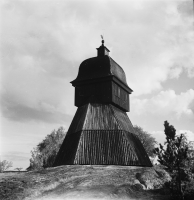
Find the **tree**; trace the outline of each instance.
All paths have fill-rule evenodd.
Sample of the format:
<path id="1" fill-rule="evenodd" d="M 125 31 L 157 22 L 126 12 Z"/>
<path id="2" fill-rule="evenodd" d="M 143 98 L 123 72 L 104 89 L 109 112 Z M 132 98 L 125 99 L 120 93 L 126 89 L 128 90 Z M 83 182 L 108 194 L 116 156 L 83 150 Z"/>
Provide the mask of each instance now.
<path id="1" fill-rule="evenodd" d="M 23 169 L 20 167 L 17 168 L 15 168 L 15 170 L 20 171 Z"/>
<path id="2" fill-rule="evenodd" d="M 194 141 L 191 142 L 191 140 L 188 145 L 188 149 L 189 147 L 188 151 L 189 159 L 190 159 L 191 169 L 192 173 L 194 173 Z"/>
<path id="3" fill-rule="evenodd" d="M 163 144 L 166 146 L 164 146 L 160 144 L 159 148 L 155 148 L 154 152 L 158 157 L 158 159 L 159 163 L 166 167 L 166 168 L 169 172 L 172 178 L 172 179 L 170 183 L 171 192 L 174 194 L 178 194 L 181 199 L 184 199 L 184 192 L 186 188 L 186 185 L 189 180 L 189 175 L 190 171 L 189 164 L 188 147 L 188 143 L 186 137 L 182 134 L 178 136 L 177 137 L 175 128 L 166 121 L 165 120 L 164 125 L 165 129 L 164 132 L 166 136 L 166 142 Z"/>
<path id="4" fill-rule="evenodd" d="M 154 155 L 153 151 L 155 148 L 155 146 L 157 143 L 154 137 L 150 136 L 152 135 L 142 129 L 140 126 L 135 125 L 134 127 L 135 131 L 136 136 L 137 135 L 145 149 L 148 155 L 148 156 L 153 157 Z"/>
<path id="5" fill-rule="evenodd" d="M 66 134 L 66 133 L 63 127 L 61 127 L 56 131 L 54 130 L 50 133 L 52 134 L 47 135 L 45 139 L 34 148 L 31 152 L 30 166 L 26 169 L 29 170 L 35 170 L 43 168 L 52 167 L 53 164 L 57 154 L 63 141 Z"/>
<path id="6" fill-rule="evenodd" d="M 4 171 L 5 171 L 11 167 L 12 167 L 12 162 L 11 161 L 3 160 L 4 161 L 0 161 L 0 173 Z"/>

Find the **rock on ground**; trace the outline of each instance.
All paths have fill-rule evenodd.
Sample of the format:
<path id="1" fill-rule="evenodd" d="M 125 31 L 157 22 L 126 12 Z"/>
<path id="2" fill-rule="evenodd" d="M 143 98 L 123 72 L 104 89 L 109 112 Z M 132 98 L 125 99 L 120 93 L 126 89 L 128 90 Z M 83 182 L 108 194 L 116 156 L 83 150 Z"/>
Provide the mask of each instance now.
<path id="1" fill-rule="evenodd" d="M 45 169 L 40 171 L 25 172 L 3 173 L 0 174 L 0 199 L 5 200 L 54 200 L 93 199 L 116 199 L 151 200 L 151 199 L 158 200 L 166 199 L 170 198 L 167 194 L 161 193 L 161 188 L 163 187 L 164 183 L 170 180 L 170 176 L 163 169 L 151 167 L 113 166 L 93 166 L 71 165 Z"/>

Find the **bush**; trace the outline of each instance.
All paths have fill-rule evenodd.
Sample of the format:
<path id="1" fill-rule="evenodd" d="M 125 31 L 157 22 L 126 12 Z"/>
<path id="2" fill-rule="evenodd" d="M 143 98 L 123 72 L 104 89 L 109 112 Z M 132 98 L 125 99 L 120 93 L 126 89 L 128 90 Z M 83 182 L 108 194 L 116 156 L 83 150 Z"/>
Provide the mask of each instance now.
<path id="1" fill-rule="evenodd" d="M 26 169 L 29 170 L 35 170 L 43 168 L 52 167 L 53 164 L 57 154 L 63 141 L 66 134 L 66 133 L 63 127 L 60 127 L 57 131 L 53 130 L 51 134 L 47 135 L 45 139 L 34 148 L 31 152 L 30 166 Z"/>
<path id="2" fill-rule="evenodd" d="M 148 156 L 152 157 L 154 156 L 154 152 L 153 151 L 155 148 L 155 146 L 157 143 L 154 137 L 150 136 L 152 135 L 142 129 L 140 126 L 135 125 L 134 127 L 135 133 L 138 137 L 146 151 L 148 155 Z"/>
<path id="3" fill-rule="evenodd" d="M 5 160 L 1 161 L 0 162 L 0 173 L 4 172 L 5 171 L 11 167 L 12 167 L 12 162 Z"/>

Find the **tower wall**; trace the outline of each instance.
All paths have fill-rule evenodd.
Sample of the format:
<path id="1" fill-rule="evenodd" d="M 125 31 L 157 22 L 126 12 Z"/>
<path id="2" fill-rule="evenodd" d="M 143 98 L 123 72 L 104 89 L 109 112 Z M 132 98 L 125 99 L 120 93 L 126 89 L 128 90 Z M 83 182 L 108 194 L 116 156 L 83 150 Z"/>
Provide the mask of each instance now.
<path id="1" fill-rule="evenodd" d="M 81 85 L 75 87 L 75 106 L 80 107 L 78 106 L 82 106 L 90 102 L 97 103 L 109 103 L 111 102 L 112 94 L 111 86 L 111 82 L 107 81 L 103 81 L 105 82 L 98 82 Z"/>
<path id="2" fill-rule="evenodd" d="M 111 80 L 106 80 L 108 81 L 101 81 L 90 83 L 92 82 L 88 83 L 82 84 L 75 86 L 75 106 L 79 107 L 84 105 L 88 103 L 97 103 L 108 104 L 106 103 L 112 104 L 126 112 L 129 112 L 129 93 L 125 90 L 118 84 Z"/>
<path id="3" fill-rule="evenodd" d="M 119 85 L 113 82 L 112 81 L 111 87 L 112 85 L 112 94 L 111 103 L 121 109 L 125 111 L 125 112 L 129 112 L 129 93 L 126 91 Z"/>

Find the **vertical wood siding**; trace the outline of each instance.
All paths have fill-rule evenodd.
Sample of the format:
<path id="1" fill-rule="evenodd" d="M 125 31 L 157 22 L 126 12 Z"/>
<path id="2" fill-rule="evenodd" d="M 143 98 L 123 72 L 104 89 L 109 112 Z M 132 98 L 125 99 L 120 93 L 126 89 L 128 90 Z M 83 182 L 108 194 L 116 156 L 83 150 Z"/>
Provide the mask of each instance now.
<path id="1" fill-rule="evenodd" d="M 104 105 L 102 104 L 87 104 L 87 105 L 80 107 L 77 111 L 71 124 L 67 134 L 61 147 L 56 159 L 54 166 L 68 164 L 101 165 L 129 165 L 148 166 L 152 166 L 152 165 L 143 146 L 139 140 L 134 134 L 134 130 L 132 124 L 129 119 L 126 113 L 122 111 L 114 106 L 109 104 Z"/>
<path id="2" fill-rule="evenodd" d="M 129 111 L 129 96 L 128 92 L 127 92 L 123 89 L 117 84 L 113 82 L 112 83 L 112 102 L 122 108 L 127 111 Z"/>
<path id="3" fill-rule="evenodd" d="M 88 103 L 110 103 L 112 98 L 111 92 L 111 81 L 106 81 L 102 82 L 92 83 L 85 85 L 80 85 L 75 87 L 75 106 L 79 107 Z"/>
<path id="4" fill-rule="evenodd" d="M 107 81 L 100 82 L 87 84 L 85 84 L 79 85 L 75 87 L 75 106 L 79 107 L 84 105 L 88 103 L 107 103 L 105 104 L 111 103 L 124 110 L 125 111 L 129 111 L 129 92 L 128 92 L 125 90 L 118 84 L 111 80 Z"/>
<path id="5" fill-rule="evenodd" d="M 132 165 L 147 166 L 151 166 L 148 157 L 145 156 L 145 152 L 139 145 L 136 138 L 133 137 L 133 134 L 119 130 L 115 131 L 111 130 L 100 131 L 100 130 L 95 131 L 93 130 L 88 130 L 86 131 L 82 131 L 82 133 L 75 158 L 72 164 L 99 165 Z M 137 151 L 137 147 L 141 149 Z M 134 143 L 139 146 L 134 146 Z M 136 140 L 132 142 L 131 140 Z"/>

